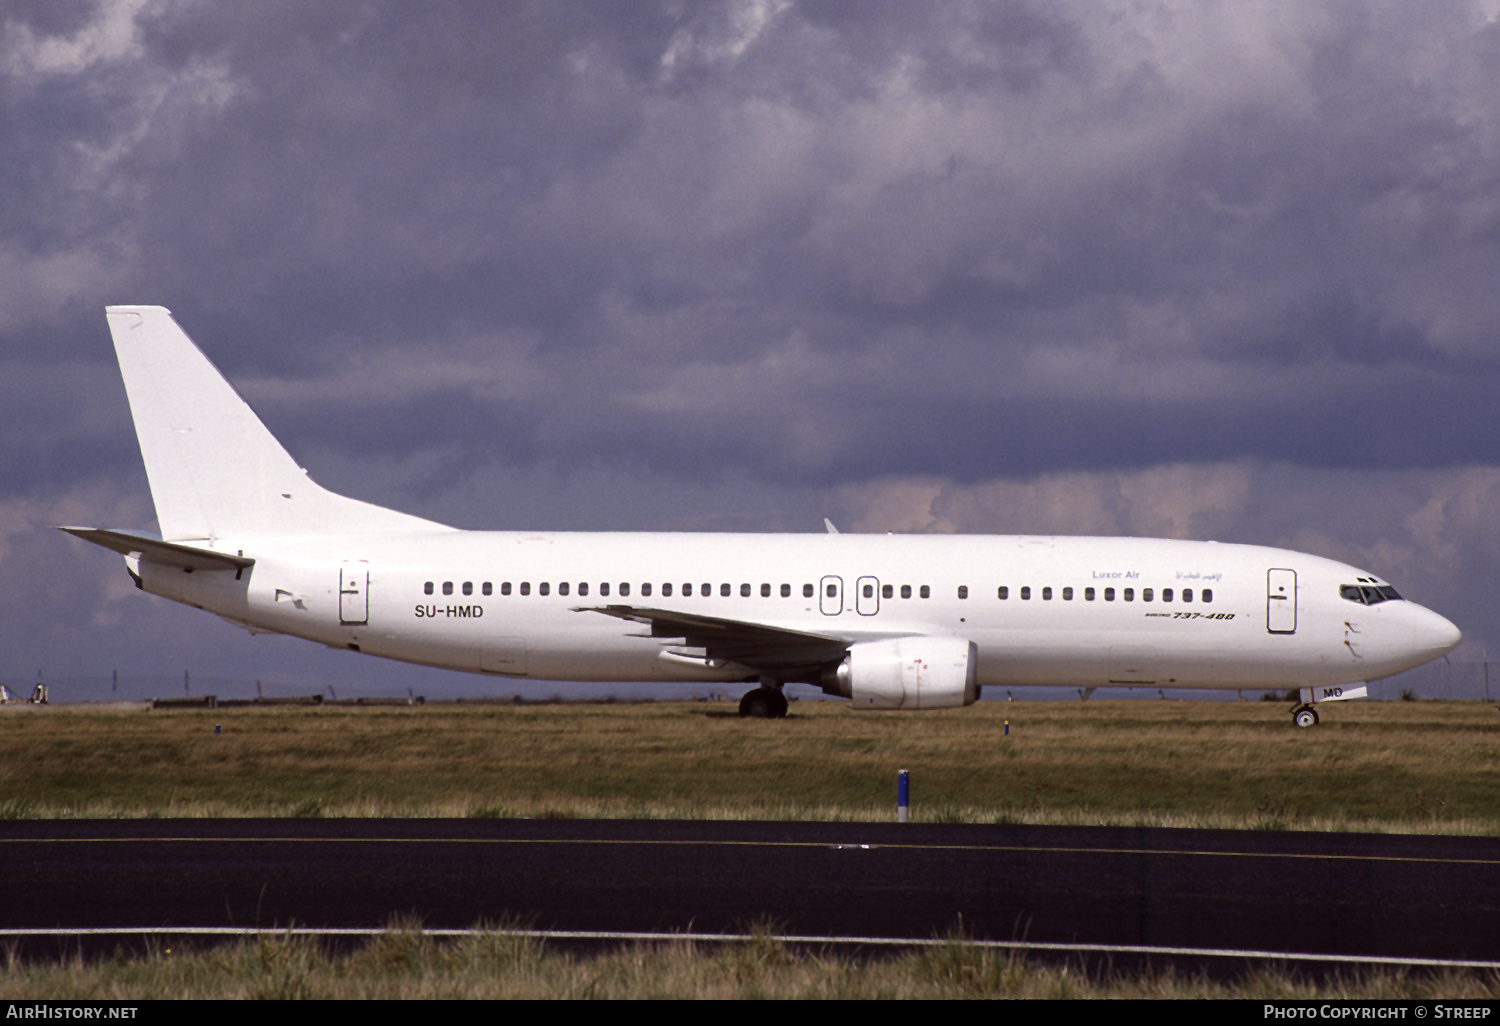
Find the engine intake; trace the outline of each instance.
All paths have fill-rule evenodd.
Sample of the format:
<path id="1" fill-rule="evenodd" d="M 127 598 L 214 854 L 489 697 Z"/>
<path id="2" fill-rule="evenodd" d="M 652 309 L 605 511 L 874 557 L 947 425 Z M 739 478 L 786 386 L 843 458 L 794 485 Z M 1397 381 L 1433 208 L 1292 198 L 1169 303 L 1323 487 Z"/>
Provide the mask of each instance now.
<path id="1" fill-rule="evenodd" d="M 824 692 L 851 699 L 855 709 L 924 710 L 972 705 L 978 698 L 977 667 L 977 645 L 963 638 L 919 636 L 860 643 L 851 646 L 843 661 L 824 670 L 821 683 Z"/>

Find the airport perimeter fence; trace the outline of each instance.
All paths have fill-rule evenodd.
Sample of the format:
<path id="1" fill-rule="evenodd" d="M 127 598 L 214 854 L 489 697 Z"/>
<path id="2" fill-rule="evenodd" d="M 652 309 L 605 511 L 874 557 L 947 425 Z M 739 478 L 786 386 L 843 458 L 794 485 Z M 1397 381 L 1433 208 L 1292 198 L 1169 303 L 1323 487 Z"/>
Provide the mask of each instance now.
<path id="1" fill-rule="evenodd" d="M 1408 691 L 1413 699 L 1475 700 L 1490 701 L 1500 700 L 1500 663 L 1476 662 L 1452 662 L 1442 659 L 1377 682 L 1371 686 L 1372 697 L 1402 699 Z M 1382 694 L 1375 695 L 1377 688 Z"/>
<path id="2" fill-rule="evenodd" d="M 709 700 L 737 701 L 744 686 L 704 685 L 575 683 L 486 678 L 454 673 L 440 688 L 426 682 L 419 688 L 333 684 L 184 673 L 176 675 L 129 675 L 116 672 L 87 676 L 52 676 L 43 671 L 39 674 L 0 676 L 13 700 L 29 699 L 38 681 L 46 683 L 50 702 L 57 703 L 205 699 L 211 696 L 228 701 L 320 700 L 339 703 L 358 699 L 429 701 L 596 701 Z M 1443 659 L 1370 684 L 1368 697 L 1378 700 L 1463 700 L 1500 701 L 1500 662 L 1459 662 Z M 1269 695 L 1278 700 L 1284 695 L 1260 689 L 1236 691 L 1165 690 L 1142 685 L 1132 689 L 1099 688 L 1095 699 L 1120 698 L 1151 699 L 1159 697 L 1257 701 Z M 1050 687 L 985 688 L 984 700 L 1021 700 L 1078 699 L 1077 689 Z M 813 686 L 794 686 L 797 699 L 810 700 L 822 697 Z"/>
<path id="3" fill-rule="evenodd" d="M 49 703 L 167 701 L 178 702 L 215 698 L 230 701 L 314 699 L 325 700 L 365 697 L 399 697 L 382 692 L 377 696 L 366 690 L 311 685 L 259 679 L 195 674 L 190 671 L 175 675 L 130 675 L 114 672 L 103 675 L 77 676 L 51 676 L 44 671 L 28 680 L 17 676 L 0 678 L 13 698 L 28 698 L 38 682 L 46 683 Z"/>
<path id="4" fill-rule="evenodd" d="M 537 681 L 422 670 L 412 682 L 404 683 L 284 678 L 252 678 L 194 673 L 141 675 L 113 672 L 102 675 L 52 675 L 44 671 L 27 676 L 0 673 L 0 679 L 14 699 L 25 700 L 39 682 L 46 683 L 51 704 L 160 701 L 181 707 L 212 697 L 221 702 L 311 703 L 392 702 L 515 702 L 697 700 L 720 698 L 737 702 L 744 688 L 713 686 L 709 692 L 701 685 Z"/>

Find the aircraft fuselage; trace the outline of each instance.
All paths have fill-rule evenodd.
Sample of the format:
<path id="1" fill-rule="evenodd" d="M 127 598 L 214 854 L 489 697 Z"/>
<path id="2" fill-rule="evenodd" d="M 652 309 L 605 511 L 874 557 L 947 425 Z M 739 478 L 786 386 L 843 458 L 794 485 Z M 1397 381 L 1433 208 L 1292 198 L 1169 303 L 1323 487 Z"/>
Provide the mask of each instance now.
<path id="1" fill-rule="evenodd" d="M 1403 599 L 1367 605 L 1341 597 L 1341 588 L 1384 584 L 1366 572 L 1322 557 L 1257 546 L 1148 539 L 1005 536 L 641 534 L 440 531 L 429 535 L 277 538 L 273 547 L 245 539 L 200 546 L 255 556 L 256 564 L 240 572 L 142 565 L 145 590 L 218 613 L 253 629 L 288 634 L 368 654 L 458 670 L 559 680 L 714 681 L 754 678 L 754 669 L 675 652 L 638 625 L 596 611 L 614 605 L 648 607 L 826 635 L 851 643 L 903 636 L 955 636 L 975 642 L 979 685 L 1150 685 L 1183 688 L 1281 688 L 1344 684 L 1386 676 L 1441 655 L 1456 641 L 1456 630 L 1438 615 Z"/>

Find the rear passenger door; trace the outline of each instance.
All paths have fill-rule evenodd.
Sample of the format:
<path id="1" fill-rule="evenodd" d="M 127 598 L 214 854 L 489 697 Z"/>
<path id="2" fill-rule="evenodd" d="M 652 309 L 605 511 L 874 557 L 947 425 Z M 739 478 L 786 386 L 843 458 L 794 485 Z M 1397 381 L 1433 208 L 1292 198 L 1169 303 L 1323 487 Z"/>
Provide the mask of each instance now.
<path id="1" fill-rule="evenodd" d="M 340 574 L 340 597 L 339 602 L 340 624 L 345 626 L 364 625 L 368 624 L 368 595 L 369 565 L 368 561 L 346 561 L 342 564 Z"/>

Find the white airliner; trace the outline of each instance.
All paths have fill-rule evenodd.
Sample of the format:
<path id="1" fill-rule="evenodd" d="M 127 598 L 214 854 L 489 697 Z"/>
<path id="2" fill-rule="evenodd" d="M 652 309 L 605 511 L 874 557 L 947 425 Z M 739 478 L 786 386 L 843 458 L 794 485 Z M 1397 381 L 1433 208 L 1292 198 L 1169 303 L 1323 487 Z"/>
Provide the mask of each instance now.
<path id="1" fill-rule="evenodd" d="M 253 632 L 277 632 L 377 656 L 503 677 L 582 681 L 751 682 L 741 715 L 784 716 L 784 683 L 809 683 L 862 709 L 940 709 L 972 704 L 983 686 L 1151 686 L 1159 688 L 1296 689 L 1295 724 L 1312 726 L 1315 702 L 1365 695 L 1363 684 L 1446 654 L 1461 640 L 1453 623 L 1401 597 L 1375 574 L 1324 558 L 1266 547 L 1157 539 L 956 535 L 744 534 L 467 532 L 328 492 L 309 478 L 163 307 L 118 305 L 107 312 L 157 513 L 160 536 L 90 527 L 63 530 L 121 553 L 139 588 L 216 614 Z"/>

